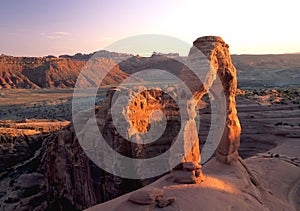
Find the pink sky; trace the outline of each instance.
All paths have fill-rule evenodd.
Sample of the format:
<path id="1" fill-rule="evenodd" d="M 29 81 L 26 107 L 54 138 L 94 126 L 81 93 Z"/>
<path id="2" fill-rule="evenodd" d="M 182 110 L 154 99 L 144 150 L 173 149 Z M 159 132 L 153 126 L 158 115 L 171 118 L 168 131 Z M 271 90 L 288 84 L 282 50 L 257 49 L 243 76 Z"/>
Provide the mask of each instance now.
<path id="1" fill-rule="evenodd" d="M 300 52 L 300 30 L 298 26 L 298 0 L 272 1 L 264 1 L 254 0 L 250 1 L 216 0 L 212 1 L 190 0 L 154 0 L 150 1 L 126 0 L 122 1 L 112 0 L 89 0 L 85 1 L 69 0 L 54 0 L 50 1 L 38 0 L 3 0 L 0 4 L 0 53 L 11 55 L 42 56 L 49 55 L 73 54 L 78 52 L 87 53 L 102 49 L 111 43 L 130 36 L 145 34 L 159 34 L 172 36 L 191 44 L 198 37 L 206 35 L 219 35 L 231 46 L 231 53 L 241 54 L 284 53 Z"/>

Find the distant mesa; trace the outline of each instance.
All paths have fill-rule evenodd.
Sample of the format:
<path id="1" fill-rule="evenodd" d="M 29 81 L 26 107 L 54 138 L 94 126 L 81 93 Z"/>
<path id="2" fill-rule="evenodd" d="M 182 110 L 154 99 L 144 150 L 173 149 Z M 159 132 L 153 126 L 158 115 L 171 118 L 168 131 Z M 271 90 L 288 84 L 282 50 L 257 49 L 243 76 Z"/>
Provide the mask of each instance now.
<path id="1" fill-rule="evenodd" d="M 102 50 L 88 54 L 77 53 L 74 55 L 60 55 L 59 58 L 66 58 L 76 60 L 83 61 L 87 61 L 93 56 L 96 54 L 97 57 L 108 58 L 125 57 L 132 56 L 134 55 L 123 53 L 110 52 L 105 50 Z"/>
<path id="2" fill-rule="evenodd" d="M 157 54 L 157 52 L 153 52 L 152 56 L 150 57 L 157 56 L 164 56 L 170 58 L 178 58 L 179 57 L 179 53 L 162 53 L 158 52 Z"/>
<path id="3" fill-rule="evenodd" d="M 57 58 L 57 57 L 53 55 L 50 55 L 42 57 L 48 59 L 53 59 Z"/>
<path id="4" fill-rule="evenodd" d="M 20 57 L 6 56 L 4 55 L 0 56 L 0 89 L 6 88 L 9 89 L 16 89 L 20 88 L 25 89 L 52 88 L 71 88 L 75 86 L 78 76 L 85 65 L 88 55 L 77 54 L 73 56 L 61 56 L 58 58 L 50 55 L 42 58 L 40 57 Z M 120 70 L 116 63 L 114 68 L 110 71 L 109 76 L 104 79 L 102 83 L 103 85 L 114 84 L 118 84 L 127 77 L 127 74 Z M 111 59 L 109 55 L 113 56 L 113 53 L 106 56 L 107 58 L 103 57 L 97 58 L 98 62 L 97 70 L 98 68 L 100 70 L 116 62 Z M 86 80 L 81 80 L 81 84 L 78 86 L 85 87 L 91 87 L 98 83 L 95 78 L 86 78 Z"/>

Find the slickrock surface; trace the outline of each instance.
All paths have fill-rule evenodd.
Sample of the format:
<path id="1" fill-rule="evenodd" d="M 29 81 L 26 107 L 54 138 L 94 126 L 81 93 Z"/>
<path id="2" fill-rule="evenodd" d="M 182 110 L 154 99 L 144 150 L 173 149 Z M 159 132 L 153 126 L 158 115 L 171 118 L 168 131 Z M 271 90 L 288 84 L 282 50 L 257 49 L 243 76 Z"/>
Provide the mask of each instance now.
<path id="1" fill-rule="evenodd" d="M 293 190 L 298 188 L 299 180 L 300 168 L 286 163 L 279 159 L 263 159 L 255 156 L 253 159 L 246 160 L 246 164 L 243 160 L 233 162 L 229 165 L 222 164 L 214 159 L 210 160 L 203 168 L 205 178 L 203 182 L 199 184 L 185 184 L 187 185 L 173 183 L 168 180 L 169 175 L 167 175 L 145 188 L 155 188 L 163 191 L 165 197 L 176 197 L 175 201 L 170 205 L 162 210 L 186 210 L 196 211 L 200 209 L 209 210 L 296 210 L 291 204 L 298 201 L 287 195 L 290 195 L 289 190 Z M 131 196 L 141 190 L 135 192 L 126 194 L 113 200 L 95 206 L 89 209 L 89 211 L 106 210 L 160 210 L 162 209 L 152 204 L 148 205 L 138 205 L 128 200 Z"/>

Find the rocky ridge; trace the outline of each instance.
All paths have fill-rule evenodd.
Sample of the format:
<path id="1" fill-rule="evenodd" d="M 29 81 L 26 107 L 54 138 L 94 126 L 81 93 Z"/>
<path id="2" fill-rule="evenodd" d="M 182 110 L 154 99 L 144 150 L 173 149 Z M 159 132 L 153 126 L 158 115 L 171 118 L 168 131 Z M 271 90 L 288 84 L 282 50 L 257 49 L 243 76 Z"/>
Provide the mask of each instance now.
<path id="1" fill-rule="evenodd" d="M 0 58 L 0 88 L 23 88 L 27 89 L 48 88 L 71 88 L 75 86 L 78 76 L 85 65 L 86 61 L 80 61 L 68 58 L 50 58 L 28 57 L 16 57 L 1 55 Z M 117 84 L 126 78 L 127 74 L 120 70 L 113 59 L 107 58 L 97 57 L 99 70 L 104 69 L 108 66 L 115 66 L 108 77 L 107 77 L 102 81 L 102 85 Z M 98 81 L 93 78 L 86 78 L 77 86 L 86 87 L 91 87 L 96 85 Z"/>

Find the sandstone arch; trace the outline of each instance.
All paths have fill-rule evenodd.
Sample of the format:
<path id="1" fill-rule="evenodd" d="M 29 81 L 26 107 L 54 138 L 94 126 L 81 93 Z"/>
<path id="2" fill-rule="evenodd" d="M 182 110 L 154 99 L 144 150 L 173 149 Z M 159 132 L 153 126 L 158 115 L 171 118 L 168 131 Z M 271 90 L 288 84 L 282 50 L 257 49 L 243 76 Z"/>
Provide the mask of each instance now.
<path id="1" fill-rule="evenodd" d="M 229 51 L 229 45 L 225 43 L 221 37 L 213 36 L 206 36 L 199 38 L 193 42 L 193 46 L 200 50 L 207 58 L 210 64 L 216 72 L 222 83 L 223 90 L 225 95 L 226 103 L 226 122 L 221 141 L 216 151 L 216 159 L 223 163 L 229 163 L 238 157 L 238 148 L 240 144 L 240 138 L 241 128 L 237 114 L 235 97 L 237 88 L 237 83 L 236 70 L 232 63 Z M 207 89 L 200 87 L 195 94 L 196 100 L 200 100 L 205 93 L 206 95 Z M 215 81 L 208 81 L 207 84 L 212 85 Z M 191 49 L 189 57 L 193 54 L 193 49 Z"/>

